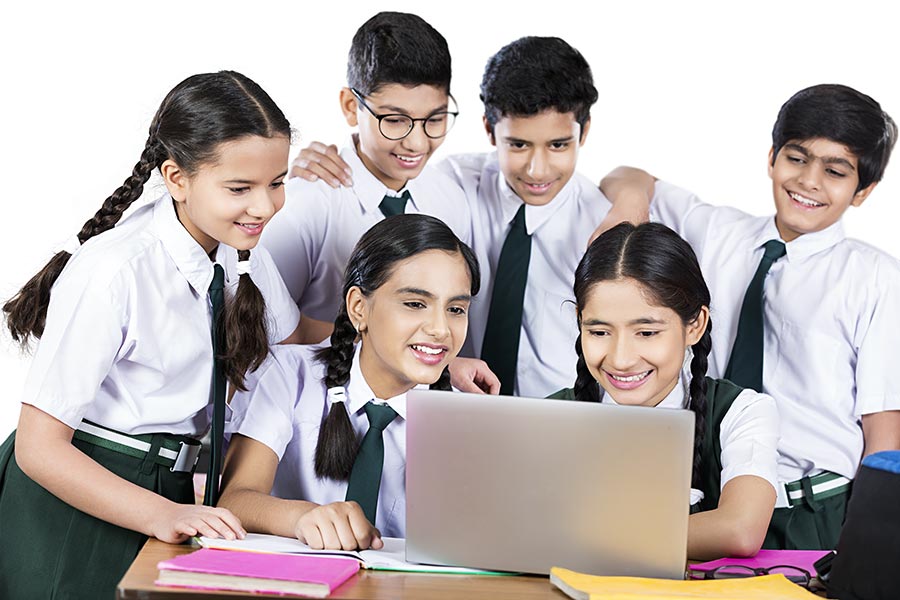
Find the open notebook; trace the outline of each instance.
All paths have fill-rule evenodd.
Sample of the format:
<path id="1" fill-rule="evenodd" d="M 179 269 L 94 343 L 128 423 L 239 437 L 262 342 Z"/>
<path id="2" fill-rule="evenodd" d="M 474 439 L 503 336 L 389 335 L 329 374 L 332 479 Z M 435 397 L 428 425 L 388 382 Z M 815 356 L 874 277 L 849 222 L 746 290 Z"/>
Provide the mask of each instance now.
<path id="1" fill-rule="evenodd" d="M 419 572 L 454 574 L 471 574 L 502 575 L 503 573 L 458 567 L 438 566 L 410 563 L 405 560 L 405 540 L 400 538 L 383 538 L 384 548 L 380 550 L 347 551 L 343 550 L 319 550 L 313 549 L 296 539 L 264 534 L 248 533 L 243 540 L 230 540 L 203 537 L 197 538 L 200 544 L 206 548 L 264 553 L 285 554 L 314 554 L 352 557 L 358 560 L 363 568 L 375 570 Z"/>

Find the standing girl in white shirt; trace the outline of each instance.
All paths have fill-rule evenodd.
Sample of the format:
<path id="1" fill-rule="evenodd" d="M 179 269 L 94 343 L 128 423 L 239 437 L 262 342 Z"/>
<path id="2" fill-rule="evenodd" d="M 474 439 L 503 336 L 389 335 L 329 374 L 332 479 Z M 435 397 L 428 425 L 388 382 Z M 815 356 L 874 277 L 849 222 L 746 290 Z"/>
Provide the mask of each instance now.
<path id="1" fill-rule="evenodd" d="M 240 517 L 248 530 L 299 538 L 314 548 L 347 549 L 382 547 L 380 536 L 405 537 L 405 433 L 406 392 L 417 386 L 428 385 L 436 389 L 450 390 L 448 363 L 456 356 L 466 336 L 469 304 L 481 284 L 478 263 L 472 251 L 439 219 L 421 214 L 402 214 L 383 219 L 362 236 L 351 255 L 344 275 L 343 298 L 329 346 L 278 346 L 250 384 L 250 392 L 237 394 L 232 403 L 238 416 L 232 423 L 233 435 L 224 471 L 222 503 Z"/>
<path id="2" fill-rule="evenodd" d="M 627 405 L 690 409 L 697 415 L 688 543 L 688 556 L 696 560 L 757 553 L 763 541 L 774 508 L 777 460 L 778 418 L 774 402 L 770 397 L 725 381 L 706 378 L 707 358 L 710 348 L 710 295 L 691 246 L 663 225 L 622 223 L 595 239 L 577 268 L 574 289 L 581 334 L 576 343 L 578 377 L 573 389 L 560 391 L 552 397 Z"/>
<path id="3" fill-rule="evenodd" d="M 32 337 L 40 338 L 26 383 L 17 431 L 0 447 L 0 533 L 5 549 L 0 555 L 0 598 L 108 598 L 148 535 L 174 543 L 196 534 L 235 538 L 245 534 L 240 523 L 228 510 L 194 504 L 192 473 L 200 438 L 209 426 L 208 404 L 218 395 L 214 418 L 223 420 L 225 380 L 242 389 L 245 374 L 263 363 L 270 342 L 280 340 L 297 325 L 297 314 L 269 258 L 251 250 L 266 223 L 284 202 L 283 188 L 291 134 L 285 115 L 258 85 L 241 74 L 225 71 L 192 76 L 176 86 L 164 99 L 149 128 L 147 143 L 132 173 L 80 230 L 70 250 L 59 253 L 3 307 L 12 337 L 25 346 Z M 115 226 L 157 168 L 169 192 Z M 208 496 L 214 504 L 216 478 L 212 478 Z M 284 317 L 275 323 L 266 308 Z"/>

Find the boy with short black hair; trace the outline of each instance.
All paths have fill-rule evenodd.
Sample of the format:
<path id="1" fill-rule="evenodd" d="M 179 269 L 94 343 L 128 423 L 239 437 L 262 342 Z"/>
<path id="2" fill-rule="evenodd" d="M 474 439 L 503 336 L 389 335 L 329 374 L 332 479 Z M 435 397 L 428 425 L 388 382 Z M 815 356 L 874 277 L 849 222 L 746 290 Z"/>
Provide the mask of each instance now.
<path id="1" fill-rule="evenodd" d="M 646 214 L 648 198 L 652 197 L 650 217 L 676 229 L 695 249 L 712 291 L 713 347 L 709 368 L 711 376 L 724 377 L 775 397 L 781 417 L 778 500 L 764 548 L 833 548 L 837 542 L 852 482 L 863 454 L 900 447 L 900 374 L 893 362 L 891 349 L 900 326 L 900 261 L 873 247 L 845 236 L 840 218 L 850 206 L 860 206 L 882 178 L 897 136 L 897 126 L 873 99 L 843 85 L 817 85 L 798 92 L 782 106 L 774 127 L 769 172 L 772 181 L 776 216 L 755 217 L 732 208 L 703 204 L 696 196 L 634 169 L 620 168 L 605 178 L 600 186 L 627 211 Z"/>
<path id="2" fill-rule="evenodd" d="M 543 397 L 574 382 L 575 344 L 578 333 L 572 293 L 575 269 L 597 224 L 604 218 L 610 206 L 594 183 L 575 172 L 579 148 L 585 143 L 590 126 L 590 108 L 598 98 L 590 67 L 581 54 L 562 39 L 551 37 L 525 37 L 508 44 L 489 59 L 481 84 L 485 129 L 496 153 L 452 156 L 438 166 L 463 186 L 472 211 L 473 246 L 481 263 L 483 296 L 470 307 L 470 332 L 463 352 L 483 358 L 501 380 L 501 393 Z"/>
<path id="3" fill-rule="evenodd" d="M 470 306 L 468 335 L 462 354 L 483 358 L 501 379 L 501 393 L 543 398 L 575 380 L 577 326 L 572 289 L 575 269 L 598 223 L 602 222 L 611 206 L 595 184 L 575 172 L 578 152 L 590 129 L 590 108 L 598 98 L 590 67 L 582 55 L 563 40 L 555 37 L 525 37 L 508 44 L 489 59 L 481 84 L 481 96 L 485 106 L 484 126 L 495 152 L 451 156 L 437 166 L 465 191 L 471 213 L 472 246 L 478 256 L 482 271 L 482 293 Z M 294 174 L 332 178 L 346 166 L 321 144 L 312 144 L 294 164 Z M 453 384 L 459 388 L 464 379 L 454 371 Z"/>
<path id="4" fill-rule="evenodd" d="M 457 111 L 450 95 L 451 59 L 445 38 L 420 17 L 408 13 L 380 12 L 364 23 L 354 35 L 348 58 L 347 86 L 340 91 L 340 105 L 348 125 L 358 128 L 339 155 L 353 170 L 356 179 L 352 186 L 334 189 L 314 176 L 306 181 L 296 178 L 286 184 L 286 206 L 266 228 L 259 243 L 270 252 L 290 292 L 302 311 L 302 319 L 289 341 L 306 343 L 319 342 L 330 335 L 340 302 L 343 271 L 354 245 L 365 231 L 387 216 L 407 212 L 428 214 L 442 219 L 465 242 L 470 241 L 469 208 L 457 184 L 426 164 L 452 126 Z"/>

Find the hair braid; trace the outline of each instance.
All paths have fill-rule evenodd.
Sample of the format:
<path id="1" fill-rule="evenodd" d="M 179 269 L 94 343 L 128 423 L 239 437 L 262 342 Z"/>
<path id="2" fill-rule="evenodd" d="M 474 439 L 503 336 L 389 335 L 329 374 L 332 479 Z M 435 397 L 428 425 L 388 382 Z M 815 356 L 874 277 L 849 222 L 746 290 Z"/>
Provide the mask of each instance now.
<path id="1" fill-rule="evenodd" d="M 695 413 L 695 447 L 693 464 L 692 487 L 699 488 L 700 482 L 700 471 L 702 460 L 702 450 L 706 435 L 707 422 L 706 418 L 707 410 L 707 386 L 706 375 L 708 364 L 708 355 L 711 350 L 711 333 L 712 323 L 709 319 L 705 332 L 699 341 L 692 346 L 693 352 L 693 358 L 691 362 L 691 380 L 689 388 L 690 398 L 689 408 Z"/>
<path id="2" fill-rule="evenodd" d="M 358 449 L 358 440 L 349 419 L 347 408 L 343 402 L 331 403 L 328 414 L 320 428 L 315 454 L 315 472 L 318 478 L 329 478 L 340 481 L 349 479 Z M 330 339 L 331 345 L 318 351 L 315 357 L 326 363 L 326 373 L 324 381 L 327 388 L 344 387 L 348 382 L 354 354 L 354 344 L 357 333 L 350 320 L 344 304 L 335 322 L 335 327 Z"/>
<path id="3" fill-rule="evenodd" d="M 268 336 L 265 309 L 265 301 L 261 293 L 249 274 L 240 275 L 234 299 L 226 303 L 223 313 L 226 341 L 223 359 L 226 377 L 237 390 L 246 391 L 244 384 L 246 373 L 256 370 L 265 359 L 268 353 Z M 250 250 L 238 250 L 238 261 L 250 261 Z"/>
<path id="4" fill-rule="evenodd" d="M 3 306 L 8 328 L 14 341 L 25 347 L 31 337 L 40 338 L 44 332 L 52 287 L 72 255 L 66 251 L 60 251 L 10 299 Z M 165 152 L 155 134 L 155 120 L 150 129 L 150 133 L 139 161 L 134 167 L 131 176 L 114 192 L 106 200 L 94 216 L 84 224 L 77 236 L 80 243 L 85 243 L 88 239 L 113 227 L 120 219 L 125 210 L 140 197 L 144 185 L 153 171 L 165 157 Z"/>
<path id="5" fill-rule="evenodd" d="M 579 401 L 600 402 L 599 386 L 593 375 L 590 372 L 585 361 L 581 344 L 582 335 L 580 332 L 575 343 L 575 348 L 578 359 L 576 367 L 577 375 L 576 381 L 574 385 L 574 391 L 575 399 Z"/>

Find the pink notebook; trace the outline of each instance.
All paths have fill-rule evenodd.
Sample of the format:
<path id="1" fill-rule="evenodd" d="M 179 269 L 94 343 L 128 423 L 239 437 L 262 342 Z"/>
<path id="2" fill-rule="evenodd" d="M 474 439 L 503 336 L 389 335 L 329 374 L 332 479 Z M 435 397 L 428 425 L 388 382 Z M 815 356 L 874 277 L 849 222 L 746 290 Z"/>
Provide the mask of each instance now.
<path id="1" fill-rule="evenodd" d="M 690 572 L 702 572 L 709 571 L 721 566 L 736 565 L 741 565 L 753 568 L 768 568 L 779 565 L 785 565 L 797 567 L 805 570 L 815 577 L 816 571 L 813 564 L 830 551 L 818 550 L 760 550 L 755 556 L 746 558 L 725 558 L 707 562 L 690 565 Z"/>
<path id="2" fill-rule="evenodd" d="M 203 549 L 158 563 L 160 573 L 156 585 L 204 589 L 235 590 L 261 593 L 298 595 L 314 597 L 325 597 L 359 570 L 359 562 L 351 558 L 298 555 L 282 555 L 251 553 L 209 549 Z"/>

